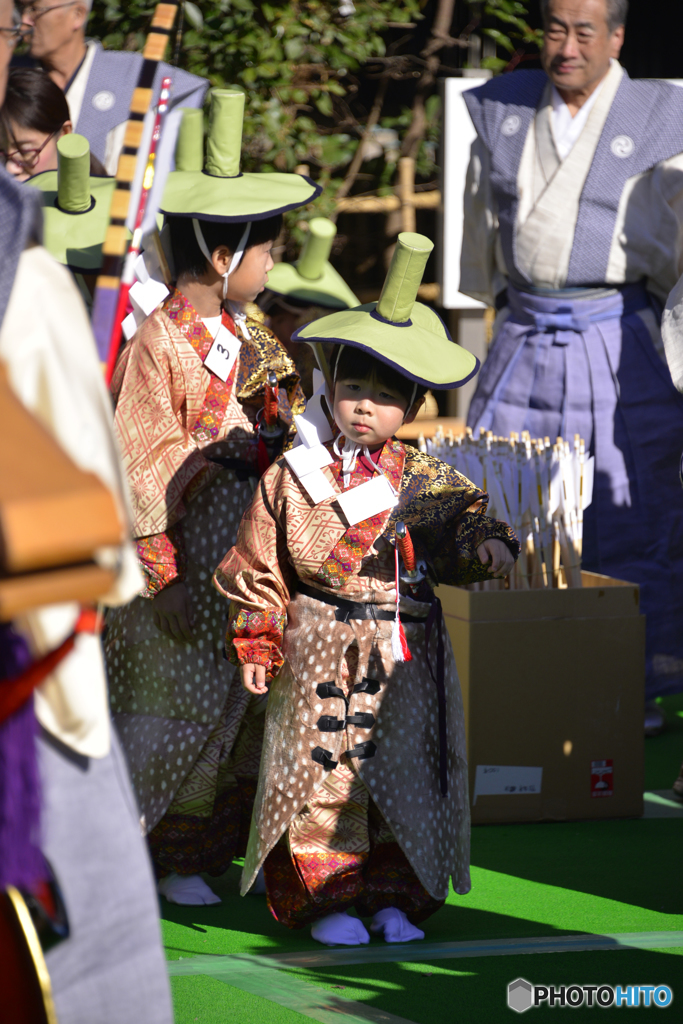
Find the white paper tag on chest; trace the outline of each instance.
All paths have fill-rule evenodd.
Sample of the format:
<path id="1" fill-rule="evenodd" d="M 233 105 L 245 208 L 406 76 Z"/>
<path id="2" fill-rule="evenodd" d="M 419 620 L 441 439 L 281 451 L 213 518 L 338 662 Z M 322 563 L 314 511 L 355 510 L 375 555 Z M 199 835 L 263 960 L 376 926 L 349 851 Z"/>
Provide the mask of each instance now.
<path id="1" fill-rule="evenodd" d="M 204 366 L 224 382 L 227 380 L 233 367 L 242 343 L 222 324 L 214 341 L 204 361 Z"/>
<path id="2" fill-rule="evenodd" d="M 385 477 L 380 475 L 360 485 L 339 495 L 337 500 L 350 526 L 354 525 L 394 507 L 398 502 L 398 498 Z"/>

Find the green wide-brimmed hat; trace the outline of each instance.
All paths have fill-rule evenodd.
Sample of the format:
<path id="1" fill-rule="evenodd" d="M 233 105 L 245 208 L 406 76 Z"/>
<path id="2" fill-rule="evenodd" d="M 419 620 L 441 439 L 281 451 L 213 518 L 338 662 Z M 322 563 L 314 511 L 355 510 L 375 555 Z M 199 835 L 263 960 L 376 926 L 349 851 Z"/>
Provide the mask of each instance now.
<path id="1" fill-rule="evenodd" d="M 56 260 L 76 272 L 92 273 L 100 268 L 102 261 L 102 247 L 109 225 L 111 200 L 116 183 L 112 177 L 90 177 L 90 148 L 87 138 L 74 133 L 61 136 L 57 144 L 59 166 L 57 171 L 45 171 L 29 179 L 26 184 L 43 191 L 43 244 Z"/>
<path id="2" fill-rule="evenodd" d="M 364 351 L 390 366 L 407 378 L 432 389 L 450 389 L 464 385 L 478 370 L 480 364 L 474 355 L 454 342 L 437 312 L 415 300 L 433 244 L 426 236 L 408 232 L 400 234 L 379 301 L 327 315 L 294 331 L 291 341 L 344 344 Z"/>
<path id="3" fill-rule="evenodd" d="M 320 194 L 322 188 L 306 176 L 293 173 L 240 173 L 240 164 L 245 98 L 244 92 L 228 89 L 214 89 L 211 94 L 211 105 L 205 160 L 204 147 L 203 116 L 201 110 L 187 108 L 183 114 L 176 150 L 176 170 L 169 174 L 161 204 L 161 211 L 165 214 L 221 222 L 241 222 L 263 219 L 306 205 Z"/>
<path id="4" fill-rule="evenodd" d="M 329 256 L 337 229 L 333 222 L 327 218 L 317 217 L 309 221 L 309 231 L 297 264 L 277 263 L 268 274 L 268 290 L 301 304 L 334 309 L 347 309 L 360 305 L 359 301 L 341 276 L 329 262 Z"/>

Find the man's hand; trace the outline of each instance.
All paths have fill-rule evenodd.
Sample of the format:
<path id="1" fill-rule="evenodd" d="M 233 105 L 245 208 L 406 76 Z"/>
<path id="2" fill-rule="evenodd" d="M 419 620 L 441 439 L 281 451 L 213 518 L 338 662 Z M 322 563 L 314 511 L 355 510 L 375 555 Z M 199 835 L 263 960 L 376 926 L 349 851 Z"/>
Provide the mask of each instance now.
<path id="1" fill-rule="evenodd" d="M 183 582 L 178 581 L 161 590 L 152 600 L 153 617 L 155 626 L 165 635 L 171 639 L 181 642 L 190 642 L 194 639 L 192 606 L 188 590 Z"/>
<path id="2" fill-rule="evenodd" d="M 264 665 L 246 664 L 241 665 L 241 678 L 243 687 L 249 692 L 256 695 L 261 695 L 268 692 L 268 688 L 266 684 L 266 669 Z"/>
<path id="3" fill-rule="evenodd" d="M 493 538 L 485 541 L 477 547 L 477 555 L 484 566 L 490 561 L 490 565 L 488 570 L 494 577 L 503 578 L 507 576 L 513 568 L 515 560 L 508 546 L 503 541 Z"/>

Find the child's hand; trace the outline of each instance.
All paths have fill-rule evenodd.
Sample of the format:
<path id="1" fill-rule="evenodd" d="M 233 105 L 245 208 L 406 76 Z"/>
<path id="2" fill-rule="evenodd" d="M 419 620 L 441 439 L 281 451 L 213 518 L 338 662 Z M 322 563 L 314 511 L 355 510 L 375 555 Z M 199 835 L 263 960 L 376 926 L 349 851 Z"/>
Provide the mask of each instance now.
<path id="1" fill-rule="evenodd" d="M 194 638 L 192 605 L 189 593 L 185 584 L 179 581 L 171 584 L 160 591 L 152 600 L 152 608 L 154 624 L 165 635 L 174 640 L 181 642 L 192 642 Z"/>
<path id="2" fill-rule="evenodd" d="M 269 692 L 266 683 L 266 669 L 264 665 L 244 664 L 241 667 L 241 678 L 243 687 L 252 694 L 259 695 Z"/>
<path id="3" fill-rule="evenodd" d="M 477 555 L 484 566 L 490 561 L 491 563 L 488 570 L 494 577 L 504 578 L 509 574 L 514 565 L 514 558 L 508 546 L 502 541 L 498 539 L 493 538 L 485 541 L 477 547 Z"/>

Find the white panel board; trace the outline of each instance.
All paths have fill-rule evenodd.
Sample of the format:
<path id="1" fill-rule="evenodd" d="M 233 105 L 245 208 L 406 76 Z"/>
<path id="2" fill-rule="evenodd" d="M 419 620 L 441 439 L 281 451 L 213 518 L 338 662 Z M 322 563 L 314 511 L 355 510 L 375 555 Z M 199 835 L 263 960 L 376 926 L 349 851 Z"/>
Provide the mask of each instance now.
<path id="1" fill-rule="evenodd" d="M 488 78 L 454 78 L 445 79 L 443 83 L 443 105 L 442 186 L 443 208 L 441 264 L 441 302 L 444 308 L 455 309 L 484 309 L 483 304 L 459 292 L 461 250 L 463 231 L 463 200 L 471 146 L 476 133 L 462 96 L 463 92 L 483 84 Z"/>

